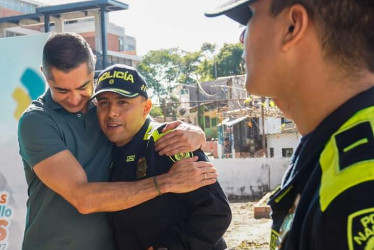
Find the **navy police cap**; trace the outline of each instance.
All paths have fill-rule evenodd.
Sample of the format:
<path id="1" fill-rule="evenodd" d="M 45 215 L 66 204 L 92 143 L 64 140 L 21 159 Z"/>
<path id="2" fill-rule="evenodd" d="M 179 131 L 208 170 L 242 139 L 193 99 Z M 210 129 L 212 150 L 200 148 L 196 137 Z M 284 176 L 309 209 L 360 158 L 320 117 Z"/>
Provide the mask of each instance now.
<path id="1" fill-rule="evenodd" d="M 135 68 L 125 65 L 119 64 L 115 64 L 104 69 L 99 75 L 97 80 L 97 84 L 95 89 L 94 94 L 91 99 L 104 92 L 113 92 L 121 95 L 128 98 L 134 98 L 140 95 L 148 99 L 147 90 L 147 84 L 143 77 Z"/>

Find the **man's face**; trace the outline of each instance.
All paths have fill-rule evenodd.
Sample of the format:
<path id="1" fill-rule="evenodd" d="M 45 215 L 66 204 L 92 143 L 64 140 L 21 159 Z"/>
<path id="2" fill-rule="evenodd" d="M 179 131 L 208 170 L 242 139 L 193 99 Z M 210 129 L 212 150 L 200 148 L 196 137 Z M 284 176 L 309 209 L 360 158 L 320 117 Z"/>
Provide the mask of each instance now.
<path id="1" fill-rule="evenodd" d="M 54 80 L 46 79 L 50 87 L 53 100 L 62 106 L 66 110 L 71 113 L 84 112 L 86 111 L 88 100 L 89 100 L 93 90 L 93 84 L 94 72 L 89 72 L 88 68 L 87 63 L 82 63 L 80 66 L 66 73 L 55 68 L 51 68 L 51 74 Z"/>
<path id="2" fill-rule="evenodd" d="M 250 5 L 248 11 L 252 10 L 253 16 L 248 23 L 246 28 L 240 39 L 244 46 L 243 58 L 245 62 L 246 74 L 246 87 L 249 92 L 253 94 L 271 96 L 276 89 L 274 78 L 277 69 L 276 58 L 277 53 L 275 28 L 276 26 L 276 19 L 270 14 L 270 8 L 271 0 L 258 0 Z"/>
<path id="3" fill-rule="evenodd" d="M 110 92 L 105 92 L 97 96 L 97 113 L 100 127 L 109 140 L 118 146 L 122 146 L 128 143 L 142 127 L 151 108 L 151 104 L 150 100 L 146 100 L 141 95 L 134 98 L 127 98 L 118 94 Z"/>

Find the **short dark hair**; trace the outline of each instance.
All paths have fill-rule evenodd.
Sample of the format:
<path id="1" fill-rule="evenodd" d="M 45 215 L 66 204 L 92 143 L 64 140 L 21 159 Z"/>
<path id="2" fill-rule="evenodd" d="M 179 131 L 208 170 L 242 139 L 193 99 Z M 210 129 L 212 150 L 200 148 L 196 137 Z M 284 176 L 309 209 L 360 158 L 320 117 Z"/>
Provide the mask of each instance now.
<path id="1" fill-rule="evenodd" d="M 360 72 L 364 68 L 374 73 L 374 1 L 372 0 L 272 0 L 271 10 L 272 14 L 276 16 L 283 10 L 296 4 L 300 4 L 304 6 L 310 17 L 316 24 L 319 38 L 325 58 L 337 63 L 341 67 L 349 72 L 358 70 Z"/>
<path id="2" fill-rule="evenodd" d="M 87 63 L 89 72 L 93 72 L 95 68 L 96 59 L 89 45 L 85 39 L 81 35 L 74 33 L 66 32 L 64 33 L 58 33 L 52 34 L 46 43 L 43 49 L 43 57 L 42 61 L 43 71 L 47 79 L 53 80 L 53 77 L 51 73 L 51 68 L 53 67 L 64 72 L 68 72 L 76 68 L 83 63 Z"/>

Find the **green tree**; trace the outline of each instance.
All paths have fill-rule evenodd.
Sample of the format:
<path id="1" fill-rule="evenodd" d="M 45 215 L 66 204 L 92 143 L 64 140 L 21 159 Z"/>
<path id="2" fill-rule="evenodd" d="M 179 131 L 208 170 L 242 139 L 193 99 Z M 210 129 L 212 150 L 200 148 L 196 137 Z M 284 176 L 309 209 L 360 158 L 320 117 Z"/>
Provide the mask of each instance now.
<path id="1" fill-rule="evenodd" d="M 167 96 L 171 89 L 170 84 L 176 81 L 180 74 L 180 69 L 181 59 L 179 50 L 176 48 L 169 49 L 163 49 L 155 51 L 151 51 L 145 55 L 142 59 L 142 61 L 138 64 L 137 68 L 139 71 L 145 78 L 148 84 L 154 95 L 156 95 L 159 99 Z"/>
<path id="2" fill-rule="evenodd" d="M 150 114 L 152 117 L 163 116 L 163 113 L 161 107 L 157 106 L 152 106 L 152 108 L 150 112 Z"/>
<path id="3" fill-rule="evenodd" d="M 192 84 L 197 80 L 201 82 L 212 81 L 217 77 L 244 74 L 242 59 L 243 46 L 240 44 L 226 44 L 216 53 L 217 48 L 216 44 L 204 43 L 199 51 L 193 52 L 182 51 L 178 48 L 164 49 L 149 52 L 143 57 L 141 62 L 137 66 L 138 70 L 142 73 L 149 85 L 151 95 L 155 96 L 159 104 L 161 99 L 169 98 L 173 88 L 179 83 Z"/>
<path id="4" fill-rule="evenodd" d="M 242 57 L 243 51 L 243 46 L 240 42 L 236 44 L 224 44 L 223 49 L 222 47 L 218 54 L 216 59 L 217 67 L 217 77 L 226 76 L 236 75 L 240 75 L 245 73 L 244 70 Z"/>
<path id="5" fill-rule="evenodd" d="M 199 65 L 201 64 L 201 60 L 200 60 L 202 55 L 201 51 L 196 51 L 198 52 L 183 52 L 186 53 L 182 56 L 181 61 L 180 67 L 181 72 L 179 79 L 178 77 L 179 83 L 190 84 L 196 82 L 196 78 L 198 78 L 198 74 L 197 76 Z"/>
<path id="6" fill-rule="evenodd" d="M 200 82 L 213 81 L 216 75 L 216 67 L 215 60 L 216 48 L 217 48 L 216 44 L 206 43 L 204 43 L 201 47 L 201 51 L 203 58 L 200 64 L 197 69 L 196 74 L 199 76 Z"/>

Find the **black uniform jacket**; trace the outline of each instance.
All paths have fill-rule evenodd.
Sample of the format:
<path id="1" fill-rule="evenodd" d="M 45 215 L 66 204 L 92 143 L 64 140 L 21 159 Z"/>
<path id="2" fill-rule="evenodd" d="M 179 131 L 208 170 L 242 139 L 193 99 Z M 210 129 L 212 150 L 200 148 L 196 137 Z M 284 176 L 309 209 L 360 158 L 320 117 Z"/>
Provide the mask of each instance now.
<path id="1" fill-rule="evenodd" d="M 219 249 L 225 249 L 226 245 L 222 237 L 231 222 L 231 212 L 228 201 L 219 184 L 215 183 L 192 192 L 183 194 L 167 193 L 130 209 L 115 212 L 110 214 L 115 236 L 115 240 L 119 250 L 144 250 L 151 246 L 166 246 L 169 250 L 190 249 L 198 250 Z M 158 155 L 154 148 L 154 144 L 162 135 L 162 129 L 164 125 L 160 125 L 147 119 L 144 125 L 131 142 L 122 147 L 115 148 L 113 158 L 111 181 L 133 181 L 161 174 L 166 173 L 175 161 L 197 155 L 200 161 L 208 161 L 202 150 L 179 154 L 172 157 Z"/>
<path id="2" fill-rule="evenodd" d="M 311 133 L 303 138 L 291 161 L 291 165 L 283 180 L 282 188 L 274 193 L 269 203 L 272 209 L 273 225 L 271 239 L 271 249 L 329 250 L 362 249 L 374 249 L 374 138 L 373 134 L 374 122 L 374 87 L 349 100 L 331 114 Z"/>

